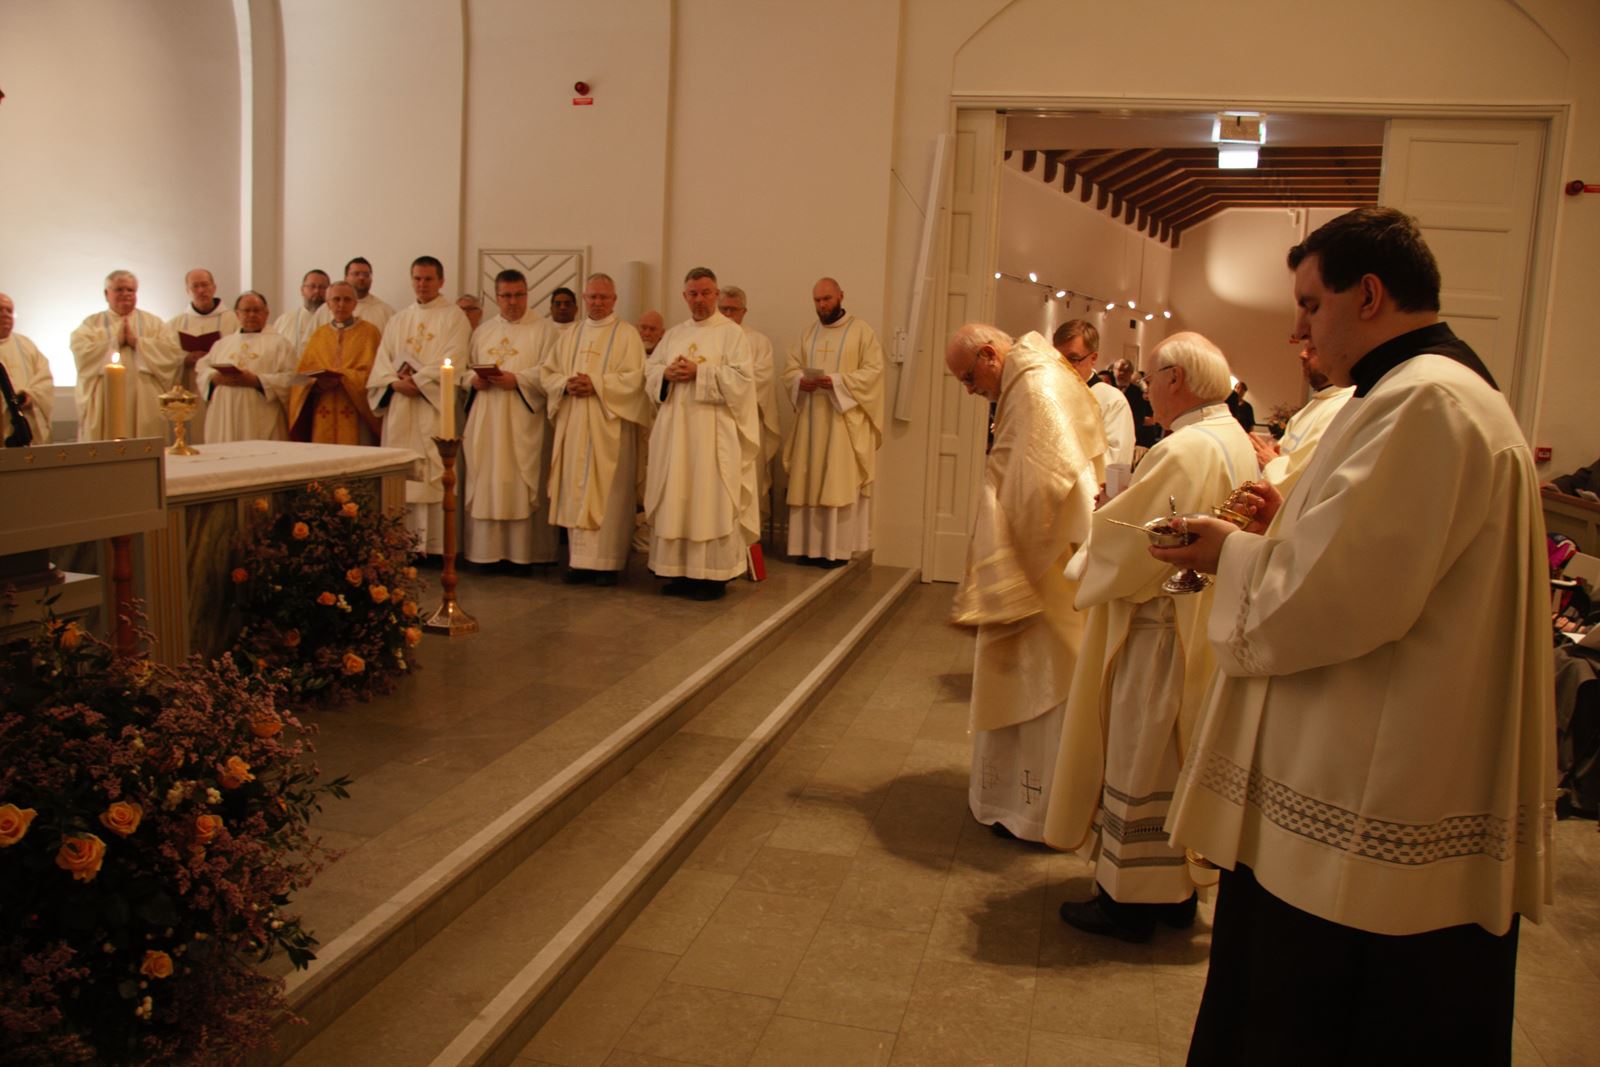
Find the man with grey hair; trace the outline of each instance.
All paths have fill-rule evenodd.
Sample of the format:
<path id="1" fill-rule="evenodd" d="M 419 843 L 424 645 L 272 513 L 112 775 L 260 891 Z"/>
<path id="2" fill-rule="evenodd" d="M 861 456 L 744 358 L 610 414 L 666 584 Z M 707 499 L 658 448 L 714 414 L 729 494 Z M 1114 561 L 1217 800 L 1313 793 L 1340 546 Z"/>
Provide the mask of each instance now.
<path id="1" fill-rule="evenodd" d="M 651 530 L 650 567 L 657 575 L 671 579 L 662 592 L 708 602 L 724 596 L 726 581 L 746 571 L 748 547 L 760 538 L 755 468 L 761 442 L 749 345 L 742 328 L 717 311 L 718 284 L 713 271 L 698 266 L 687 273 L 683 293 L 691 318 L 669 330 L 646 363 L 646 394 L 658 406 L 652 431 L 645 507 Z"/>
<path id="2" fill-rule="evenodd" d="M 1084 319 L 1074 319 L 1063 323 L 1053 332 L 1052 344 L 1074 371 L 1088 384 L 1101 412 L 1107 444 L 1105 497 L 1109 499 L 1122 491 L 1131 476 L 1135 438 L 1133 418 L 1127 400 L 1118 388 L 1099 379 L 1096 374 L 1099 357 L 1099 332 L 1093 324 Z"/>
<path id="3" fill-rule="evenodd" d="M 1150 398 L 1156 417 L 1170 432 L 1144 458 L 1127 490 L 1095 512 L 1089 539 L 1067 570 L 1081 579 L 1076 604 L 1087 612 L 1077 668 L 1072 683 L 1045 839 L 1057 848 L 1077 849 L 1090 842 L 1098 826 L 1097 895 L 1089 901 L 1063 903 L 1060 917 L 1081 930 L 1135 942 L 1146 940 L 1158 922 L 1182 928 L 1194 922 L 1196 889 L 1183 850 L 1170 847 L 1161 829 L 1182 764 L 1186 744 L 1216 660 L 1204 635 L 1212 597 L 1209 590 L 1184 594 L 1163 585 L 1172 570 L 1150 557 L 1148 537 L 1136 527 L 1152 519 L 1208 511 L 1259 473 L 1254 447 L 1226 407 L 1230 378 L 1228 363 L 1216 346 L 1198 333 L 1182 332 L 1166 338 L 1153 349 Z"/>
<path id="4" fill-rule="evenodd" d="M 53 378 L 48 361 L 29 338 L 14 332 L 15 306 L 11 296 L 0 292 L 0 373 L 5 376 L 6 394 L 0 408 L 0 437 L 11 439 L 18 431 L 12 420 L 19 418 L 27 422 L 29 444 L 49 444 L 51 437 L 51 416 L 54 397 Z"/>
<path id="5" fill-rule="evenodd" d="M 189 440 L 194 443 L 203 443 L 206 438 L 206 407 L 209 399 L 197 384 L 197 364 L 222 338 L 238 331 L 240 327 L 236 313 L 227 307 L 216 294 L 216 285 L 212 271 L 196 267 L 185 274 L 185 286 L 190 304 L 183 312 L 169 320 L 169 324 L 176 332 L 186 359 L 180 384 L 200 395 L 194 416 L 189 425 Z"/>
<path id="6" fill-rule="evenodd" d="M 1003 836 L 1042 842 L 1066 701 L 1075 666 L 1080 622 L 1073 604 L 1077 586 L 1063 575 L 1064 567 L 1087 536 L 1103 472 L 1105 444 L 1098 408 L 1084 383 L 1036 332 L 1015 340 L 991 325 L 969 324 L 956 332 L 946 351 L 946 367 L 969 392 L 996 406 L 993 437 L 964 577 L 954 599 L 951 622 L 977 628 L 971 707 L 973 738 L 969 806 L 975 818 Z"/>
<path id="7" fill-rule="evenodd" d="M 763 526 L 769 517 L 771 508 L 772 464 L 782 440 L 772 341 L 767 336 L 744 325 L 748 304 L 746 292 L 738 286 L 722 285 L 717 310 L 742 328 L 750 345 L 758 411 L 762 429 L 762 444 L 758 467 L 758 490 Z"/>
<path id="8" fill-rule="evenodd" d="M 168 427 L 161 413 L 158 395 L 171 387 L 184 366 L 184 357 L 175 330 L 156 316 L 136 308 L 139 282 L 131 271 L 117 270 L 106 276 L 104 293 L 108 308 L 87 316 L 71 336 L 70 343 L 77 369 L 76 398 L 80 441 L 111 439 L 119 425 L 130 436 L 165 437 Z M 124 408 L 119 417 L 108 411 L 107 367 L 114 362 L 124 369 L 115 373 L 125 375 Z"/>

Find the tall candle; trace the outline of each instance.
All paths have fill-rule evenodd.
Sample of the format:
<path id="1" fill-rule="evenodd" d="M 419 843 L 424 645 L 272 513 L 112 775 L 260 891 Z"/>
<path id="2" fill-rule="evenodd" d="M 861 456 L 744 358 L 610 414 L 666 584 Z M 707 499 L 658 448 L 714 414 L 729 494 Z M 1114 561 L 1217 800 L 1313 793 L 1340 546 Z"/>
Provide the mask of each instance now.
<path id="1" fill-rule="evenodd" d="M 456 400 L 454 381 L 455 370 L 449 358 L 442 361 L 440 391 L 441 395 L 440 412 L 441 423 L 440 438 L 452 440 L 455 436 Z"/>
<path id="2" fill-rule="evenodd" d="M 110 355 L 110 362 L 106 368 L 106 408 L 104 420 L 108 438 L 119 439 L 128 437 L 127 418 L 128 413 L 127 396 L 126 367 L 120 362 L 120 353 L 113 351 Z"/>

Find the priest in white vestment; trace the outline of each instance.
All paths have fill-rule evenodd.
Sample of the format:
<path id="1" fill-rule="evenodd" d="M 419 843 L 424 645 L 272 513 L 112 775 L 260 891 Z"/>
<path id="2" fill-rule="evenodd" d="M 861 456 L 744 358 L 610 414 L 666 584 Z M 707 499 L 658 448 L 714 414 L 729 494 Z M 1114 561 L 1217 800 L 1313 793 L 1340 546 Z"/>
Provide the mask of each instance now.
<path id="1" fill-rule="evenodd" d="M 442 263 L 432 256 L 423 256 L 412 262 L 411 279 L 416 302 L 395 315 L 386 328 L 367 385 L 370 408 L 383 416 L 382 446 L 408 448 L 425 458 L 424 478 L 406 481 L 406 526 L 419 540 L 423 554 L 440 554 L 443 549 L 443 465 L 432 439 L 441 432 L 441 404 L 455 405 L 458 398 L 441 394 L 440 369 L 445 358 L 451 360 L 458 376 L 464 373 L 471 342 L 466 317 L 452 301 L 439 295 L 444 280 Z"/>
<path id="2" fill-rule="evenodd" d="M 553 523 L 567 529 L 569 552 L 568 581 L 612 585 L 625 566 L 635 533 L 636 469 L 639 436 L 650 424 L 651 407 L 644 393 L 644 349 L 636 328 L 615 316 L 616 288 L 608 274 L 591 274 L 584 287 L 585 317 L 547 353 L 541 373 L 554 424 L 554 446 L 550 467 L 549 496 Z"/>
<path id="3" fill-rule="evenodd" d="M 52 430 L 51 421 L 54 397 L 53 376 L 47 359 L 28 337 L 14 332 L 15 318 L 15 304 L 11 297 L 0 292 L 0 364 L 8 378 L 17 413 L 28 424 L 32 445 L 50 443 Z M 9 403 L 0 406 L 0 439 L 11 437 L 15 431 Z"/>
<path id="4" fill-rule="evenodd" d="M 1315 350 L 1307 346 L 1302 348 L 1299 357 L 1302 373 L 1313 394 L 1306 404 L 1289 419 L 1282 436 L 1276 443 L 1269 445 L 1254 438 L 1263 476 L 1285 498 L 1308 465 L 1321 438 L 1335 417 L 1354 392 L 1354 386 L 1340 386 L 1333 384 L 1325 372 Z"/>
<path id="5" fill-rule="evenodd" d="M 373 281 L 373 271 L 370 262 L 363 257 L 357 256 L 345 265 L 344 280 L 354 288 L 357 294 L 356 317 L 377 327 L 381 334 L 396 313 L 394 308 L 371 292 Z M 313 316 L 313 326 L 319 328 L 332 320 L 330 309 L 324 304 Z"/>
<path id="6" fill-rule="evenodd" d="M 316 317 L 326 301 L 330 278 L 326 272 L 319 269 L 313 269 L 304 274 L 300 287 L 301 305 L 277 317 L 273 325 L 274 331 L 288 338 L 297 356 L 301 354 L 317 326 Z"/>
<path id="7" fill-rule="evenodd" d="M 782 438 L 775 360 L 772 342 L 766 335 L 745 325 L 744 320 L 748 311 L 747 293 L 739 286 L 723 285 L 717 310 L 743 328 L 751 348 L 752 364 L 758 410 L 762 432 L 761 454 L 758 460 L 758 492 L 763 528 L 767 523 L 771 513 L 772 462 L 780 450 Z"/>
<path id="8" fill-rule="evenodd" d="M 173 385 L 184 367 L 184 355 L 174 330 L 160 318 L 136 308 L 139 280 L 130 271 L 118 270 L 107 276 L 105 294 L 107 309 L 87 316 L 69 339 L 77 370 L 76 397 L 79 441 L 111 439 L 115 429 L 108 412 L 107 368 L 115 362 L 124 381 L 123 427 L 129 437 L 166 437 L 169 423 L 162 417 L 158 396 Z"/>
<path id="9" fill-rule="evenodd" d="M 658 407 L 652 431 L 645 507 L 651 530 L 650 569 L 659 576 L 670 578 L 663 593 L 711 601 L 725 595 L 725 582 L 746 571 L 748 546 L 760 539 L 755 467 L 761 441 L 748 342 L 741 328 L 716 310 L 717 281 L 710 269 L 697 266 L 686 275 L 684 297 L 692 318 L 669 330 L 646 363 L 646 392 Z"/>
<path id="10" fill-rule="evenodd" d="M 208 400 L 206 412 L 206 440 L 213 442 L 256 440 L 288 440 L 287 399 L 298 361 L 292 345 L 284 335 L 265 331 L 269 309 L 264 295 L 249 290 L 238 297 L 233 309 L 241 329 L 220 339 L 196 365 L 196 390 Z"/>
<path id="11" fill-rule="evenodd" d="M 476 564 L 510 563 L 521 566 L 555 561 L 558 545 L 546 518 L 544 492 L 549 425 L 544 389 L 539 378 L 540 365 L 555 337 L 547 321 L 528 314 L 527 282 L 519 271 L 507 269 L 496 276 L 496 300 L 500 314 L 481 324 L 471 338 L 471 369 L 457 378 L 469 392 L 462 450 L 466 458 L 464 556 Z"/>
<path id="12" fill-rule="evenodd" d="M 1135 942 L 1147 939 L 1158 922 L 1183 928 L 1194 921 L 1196 887 L 1182 850 L 1172 848 L 1160 830 L 1214 663 L 1203 629 L 1212 603 L 1210 592 L 1174 595 L 1161 588 L 1172 569 L 1151 558 L 1146 534 L 1118 523 L 1138 525 L 1155 518 L 1209 511 L 1259 472 L 1251 441 L 1226 407 L 1231 375 L 1224 355 L 1202 335 L 1185 332 L 1166 337 L 1151 352 L 1150 400 L 1157 418 L 1169 432 L 1144 457 L 1128 488 L 1095 512 L 1091 535 L 1068 569 L 1080 582 L 1076 603 L 1086 613 L 1083 641 L 1070 690 L 1046 832 L 1047 843 L 1066 849 L 1082 848 L 1100 828 L 1095 898 L 1062 904 L 1061 918 L 1082 930 Z"/>
<path id="13" fill-rule="evenodd" d="M 978 627 L 972 698 L 973 751 L 968 803 L 975 817 L 1001 835 L 1042 842 L 1066 699 L 1081 636 L 1081 620 L 1073 604 L 1077 586 L 1062 573 L 1073 552 L 1087 539 L 1106 448 L 1098 409 L 1084 384 L 1036 332 L 1014 340 L 993 326 L 971 324 L 957 332 L 947 350 L 946 365 L 968 391 L 996 405 L 993 439 L 964 577 L 954 599 L 952 623 Z"/>
<path id="14" fill-rule="evenodd" d="M 1551 838 L 1556 780 L 1548 573 L 1538 480 L 1523 433 L 1478 356 L 1439 319 L 1440 274 L 1416 221 L 1391 208 L 1362 208 L 1328 222 L 1290 251 L 1299 337 L 1312 344 L 1334 385 L 1355 387 L 1287 499 L 1262 484 L 1247 531 L 1210 519 L 1193 523 L 1194 544 L 1158 554 L 1217 576 L 1208 635 L 1221 673 L 1206 702 L 1167 825 L 1173 839 L 1223 868 L 1212 934 L 1212 961 L 1191 1048 L 1191 1063 L 1511 1062 L 1519 917 L 1539 921 L 1553 890 Z"/>
<path id="15" fill-rule="evenodd" d="M 185 275 L 185 285 L 190 304 L 183 312 L 168 321 L 177 335 L 186 360 L 180 384 L 199 395 L 195 412 L 188 428 L 189 442 L 197 444 L 206 441 L 206 409 L 209 399 L 197 384 L 197 363 L 221 338 L 237 331 L 239 324 L 236 314 L 217 297 L 214 276 L 206 268 L 195 268 Z"/>
<path id="16" fill-rule="evenodd" d="M 844 310 L 842 290 L 832 278 L 822 278 L 814 285 L 813 300 L 818 319 L 789 351 L 783 376 L 784 388 L 796 415 L 785 450 L 789 512 L 788 551 L 791 557 L 823 567 L 842 566 L 856 552 L 870 548 L 871 521 L 870 502 L 883 419 L 883 353 L 871 326 Z"/>
<path id="17" fill-rule="evenodd" d="M 649 437 L 655 408 L 651 404 L 649 418 L 638 436 L 636 471 L 637 500 L 633 549 L 647 554 L 650 547 L 650 534 L 644 506 L 645 491 L 647 482 Z M 666 331 L 665 321 L 660 312 L 652 309 L 642 313 L 636 326 L 643 344 L 646 360 L 653 353 Z"/>
<path id="18" fill-rule="evenodd" d="M 551 324 L 555 327 L 558 334 L 563 335 L 572 329 L 578 317 L 578 304 L 577 295 L 569 287 L 561 286 L 551 291 L 548 303 L 548 317 Z"/>
<path id="19" fill-rule="evenodd" d="M 1052 344 L 1060 355 L 1088 386 L 1100 412 L 1107 446 L 1104 500 L 1114 497 L 1126 487 L 1131 476 L 1136 436 L 1131 408 L 1122 390 L 1099 379 L 1096 373 L 1099 356 L 1099 331 L 1092 323 L 1082 319 L 1072 319 L 1058 326 L 1052 336 Z"/>

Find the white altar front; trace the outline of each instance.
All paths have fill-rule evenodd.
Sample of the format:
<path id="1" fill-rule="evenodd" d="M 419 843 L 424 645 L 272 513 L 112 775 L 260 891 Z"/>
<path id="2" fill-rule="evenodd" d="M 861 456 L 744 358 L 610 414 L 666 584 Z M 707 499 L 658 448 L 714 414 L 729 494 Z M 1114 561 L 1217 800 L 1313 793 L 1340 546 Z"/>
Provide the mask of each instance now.
<path id="1" fill-rule="evenodd" d="M 176 665 L 194 651 L 212 655 L 224 650 L 236 628 L 230 573 L 236 539 L 246 525 L 249 508 L 256 499 L 294 492 L 314 480 L 370 493 L 387 514 L 399 514 L 405 505 L 405 480 L 420 476 L 421 456 L 407 449 L 286 442 L 250 441 L 202 445 L 199 455 L 166 457 L 166 527 L 146 537 L 143 559 L 144 595 L 155 641 L 153 657 Z"/>

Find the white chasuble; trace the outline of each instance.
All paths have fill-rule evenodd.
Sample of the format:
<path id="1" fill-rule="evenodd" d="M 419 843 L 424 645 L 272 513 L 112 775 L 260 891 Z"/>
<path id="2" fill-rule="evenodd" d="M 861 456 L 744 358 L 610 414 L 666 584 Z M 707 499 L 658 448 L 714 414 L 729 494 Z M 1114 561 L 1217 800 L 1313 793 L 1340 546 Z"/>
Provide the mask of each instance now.
<path id="1" fill-rule="evenodd" d="M 555 441 L 551 460 L 549 494 L 553 523 L 568 529 L 571 566 L 581 569 L 619 570 L 625 564 L 635 528 L 636 469 L 639 433 L 650 424 L 651 407 L 644 393 L 644 350 L 636 328 L 613 315 L 599 321 L 584 319 L 548 352 L 541 372 L 554 423 Z M 570 396 L 564 391 L 568 378 L 585 373 L 596 390 L 593 396 Z"/>
<path id="2" fill-rule="evenodd" d="M 158 396 L 172 386 L 183 369 L 184 359 L 175 331 L 158 317 L 135 308 L 126 319 L 109 310 L 89 315 L 72 334 L 70 342 L 77 370 L 76 396 L 79 441 L 102 440 L 111 437 L 111 427 L 107 424 L 105 378 L 112 350 L 118 352 L 127 377 L 125 426 L 133 437 L 166 437 L 168 424 L 162 416 Z M 125 324 L 134 344 L 121 345 Z"/>
<path id="3" fill-rule="evenodd" d="M 450 358 L 458 376 L 464 374 L 470 343 L 467 318 L 453 302 L 440 295 L 426 305 L 414 304 L 395 315 L 386 328 L 366 386 L 372 411 L 384 413 L 381 445 L 413 449 L 426 460 L 424 480 L 407 480 L 407 527 L 423 538 L 425 553 L 440 553 L 443 544 L 442 481 L 443 466 L 432 438 L 441 432 L 440 403 L 456 403 L 456 397 L 441 398 L 440 369 L 444 358 Z M 409 396 L 394 388 L 404 367 L 409 367 L 421 396 Z"/>
<path id="4" fill-rule="evenodd" d="M 665 335 L 647 361 L 645 387 L 648 398 L 658 406 L 650 439 L 645 508 L 651 531 L 650 568 L 660 576 L 726 580 L 744 573 L 748 546 L 760 539 L 755 467 L 760 445 L 760 431 L 748 342 L 740 326 L 715 311 L 706 320 L 681 322 Z M 681 356 L 698 367 L 695 379 L 674 383 L 663 376 L 667 365 Z"/>
<path id="5" fill-rule="evenodd" d="M 1224 541 L 1208 635 L 1221 671 L 1200 720 L 1167 826 L 1174 840 L 1226 868 L 1246 863 L 1271 895 L 1325 920 L 1381 934 L 1407 935 L 1471 922 L 1502 935 L 1516 912 L 1538 922 L 1554 883 L 1550 847 L 1556 776 L 1548 568 L 1538 480 L 1526 442 L 1503 396 L 1453 358 L 1425 353 L 1403 361 L 1343 408 L 1324 435 L 1306 470 L 1264 535 L 1233 534 Z"/>
<path id="6" fill-rule="evenodd" d="M 1086 843 L 1097 821 L 1102 831 L 1096 879 L 1118 901 L 1146 903 L 1178 902 L 1193 891 L 1182 851 L 1172 849 L 1159 829 L 1215 660 L 1203 634 L 1212 592 L 1173 596 L 1160 589 L 1172 568 L 1150 557 L 1147 536 L 1111 520 L 1137 525 L 1172 513 L 1206 513 L 1259 471 L 1251 441 L 1222 403 L 1188 411 L 1174 420 L 1172 431 L 1146 454 L 1127 489 L 1095 512 L 1088 541 L 1074 558 L 1068 574 L 1081 576 L 1076 605 L 1086 610 L 1080 655 L 1070 685 L 1045 839 L 1056 848 L 1075 849 Z"/>
<path id="7" fill-rule="evenodd" d="M 46 444 L 51 440 L 54 393 L 53 376 L 47 360 L 28 337 L 14 333 L 0 343 L 0 361 L 9 376 L 14 393 L 27 395 L 28 404 L 22 411 L 23 418 L 29 423 L 33 444 Z M 12 433 L 9 410 L 0 402 L 0 439 Z"/>
<path id="8" fill-rule="evenodd" d="M 467 397 L 466 427 L 462 435 L 466 467 L 464 504 L 466 527 L 466 557 L 473 562 L 490 563 L 505 559 L 521 564 L 550 561 L 535 558 L 533 518 L 542 512 L 543 463 L 548 427 L 545 396 L 538 377 L 539 365 L 554 336 L 545 323 L 529 315 L 514 324 L 496 316 L 481 324 L 471 337 L 471 366 L 495 365 L 516 384 L 509 389 L 493 384 L 481 390 L 472 387 L 478 373 L 464 370 L 457 379 Z"/>
<path id="9" fill-rule="evenodd" d="M 1340 387 L 1330 385 L 1315 392 L 1312 397 L 1289 421 L 1279 442 L 1280 454 L 1264 465 L 1262 474 L 1286 497 L 1308 465 L 1318 443 L 1337 414 L 1354 393 L 1354 386 Z"/>
<path id="10" fill-rule="evenodd" d="M 812 323 L 789 351 L 783 376 L 783 387 L 795 409 L 795 422 L 785 449 L 785 465 L 788 472 L 789 554 L 847 560 L 855 551 L 870 547 L 870 517 L 866 510 L 875 474 L 875 457 L 883 432 L 883 353 L 871 326 L 848 313 L 832 324 Z M 801 379 L 828 375 L 834 388 L 801 391 Z"/>
<path id="11" fill-rule="evenodd" d="M 209 439 L 206 431 L 208 396 L 197 384 L 198 359 L 210 351 L 221 338 L 237 332 L 240 328 L 236 314 L 219 299 L 209 312 L 201 312 L 191 305 L 181 313 L 167 321 L 176 333 L 179 343 L 185 354 L 185 364 L 181 378 L 181 385 L 199 396 L 194 415 L 188 426 L 188 438 L 191 443 L 199 444 Z"/>
<path id="12" fill-rule="evenodd" d="M 978 627 L 971 708 L 974 743 L 969 805 L 980 823 L 1002 823 L 1018 837 L 1041 841 L 1061 728 L 1061 713 L 1077 657 L 1082 622 L 1073 604 L 1077 586 L 1062 574 L 1074 551 L 1087 539 L 1103 462 L 1104 445 L 1098 409 L 1084 384 L 1036 332 L 1019 339 L 1005 359 L 991 447 L 965 574 L 954 601 L 951 622 Z"/>
<path id="13" fill-rule="evenodd" d="M 196 391 L 207 398 L 206 441 L 288 440 L 287 400 L 298 360 L 290 341 L 278 333 L 234 333 L 220 339 L 196 365 Z M 260 381 L 257 387 L 221 385 L 215 368 L 230 365 L 254 373 Z"/>

